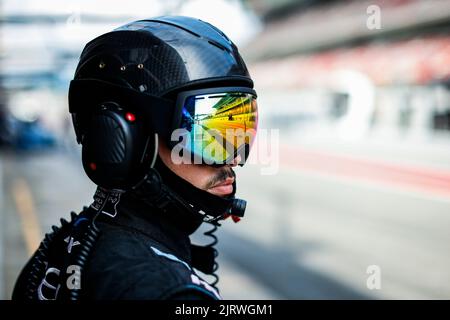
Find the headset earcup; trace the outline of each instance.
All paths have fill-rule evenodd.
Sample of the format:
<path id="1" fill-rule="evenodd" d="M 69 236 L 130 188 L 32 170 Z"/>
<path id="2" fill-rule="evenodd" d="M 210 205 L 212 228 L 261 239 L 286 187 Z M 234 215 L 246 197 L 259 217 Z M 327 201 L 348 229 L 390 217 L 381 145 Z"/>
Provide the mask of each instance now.
<path id="1" fill-rule="evenodd" d="M 82 139 L 82 161 L 85 172 L 94 183 L 106 189 L 117 189 L 126 190 L 132 187 L 142 179 L 151 166 L 157 152 L 156 147 L 157 146 L 156 135 L 151 133 L 146 130 L 143 119 L 124 111 L 118 111 L 107 106 L 99 110 L 99 111 L 93 114 L 88 123 Z"/>

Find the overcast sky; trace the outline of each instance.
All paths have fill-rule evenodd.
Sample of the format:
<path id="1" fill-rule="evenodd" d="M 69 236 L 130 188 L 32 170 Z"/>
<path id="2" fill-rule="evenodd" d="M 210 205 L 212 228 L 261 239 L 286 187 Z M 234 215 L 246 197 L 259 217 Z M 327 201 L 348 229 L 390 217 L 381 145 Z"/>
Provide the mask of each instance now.
<path id="1" fill-rule="evenodd" d="M 2 0 L 2 14 L 7 16 L 14 15 L 67 15 L 69 23 L 74 22 L 83 24 L 82 15 L 98 15 L 104 17 L 134 19 L 142 19 L 169 13 L 172 14 L 178 14 L 196 17 L 212 23 L 224 31 L 236 44 L 240 45 L 244 43 L 260 29 L 260 25 L 257 18 L 252 14 L 245 10 L 240 0 L 192 0 L 186 1 L 168 0 L 64 0 Z M 81 15 L 81 19 L 77 20 L 78 15 Z M 119 19 L 118 26 L 121 23 Z"/>

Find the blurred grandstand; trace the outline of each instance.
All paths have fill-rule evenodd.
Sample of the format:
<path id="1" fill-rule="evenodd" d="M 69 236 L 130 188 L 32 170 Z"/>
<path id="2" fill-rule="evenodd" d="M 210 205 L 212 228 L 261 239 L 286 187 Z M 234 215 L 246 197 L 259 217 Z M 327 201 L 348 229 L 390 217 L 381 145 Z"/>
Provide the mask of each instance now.
<path id="1" fill-rule="evenodd" d="M 393 0 L 389 1 L 249 1 L 256 11 L 265 18 L 266 24 L 263 32 L 246 47 L 244 53 L 253 63 L 251 70 L 259 88 L 266 90 L 264 96 L 272 102 L 277 101 L 278 107 L 272 119 L 280 128 L 310 126 L 320 122 L 320 129 L 332 130 L 331 134 L 352 140 L 377 136 L 419 141 L 424 140 L 448 139 L 450 131 L 450 1 Z M 369 16 L 366 8 L 376 4 L 380 9 L 380 29 L 370 29 L 365 25 Z M 282 99 L 289 92 L 289 98 Z M 284 113 L 292 113 L 288 118 Z"/>

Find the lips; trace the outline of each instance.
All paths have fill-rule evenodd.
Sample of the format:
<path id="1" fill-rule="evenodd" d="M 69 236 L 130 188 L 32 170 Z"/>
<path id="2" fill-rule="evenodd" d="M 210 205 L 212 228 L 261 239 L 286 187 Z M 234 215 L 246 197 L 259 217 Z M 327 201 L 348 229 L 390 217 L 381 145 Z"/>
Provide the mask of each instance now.
<path id="1" fill-rule="evenodd" d="M 233 191 L 233 186 L 234 178 L 230 177 L 225 180 L 215 185 L 207 190 L 209 192 L 218 196 L 225 196 L 231 194 Z"/>

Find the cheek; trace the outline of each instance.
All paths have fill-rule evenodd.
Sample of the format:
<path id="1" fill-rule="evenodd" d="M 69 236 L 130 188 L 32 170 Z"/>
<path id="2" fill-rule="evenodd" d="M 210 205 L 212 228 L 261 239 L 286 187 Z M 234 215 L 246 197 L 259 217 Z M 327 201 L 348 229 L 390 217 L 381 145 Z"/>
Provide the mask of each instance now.
<path id="1" fill-rule="evenodd" d="M 214 175 L 214 172 L 207 167 L 195 165 L 186 165 L 183 169 L 181 173 L 185 175 L 185 179 L 198 188 L 203 189 L 204 189 L 207 184 L 211 179 Z"/>
<path id="2" fill-rule="evenodd" d="M 214 175 L 213 169 L 208 167 L 197 165 L 182 164 L 178 165 L 174 165 L 175 168 L 171 168 L 177 175 L 186 180 L 196 187 L 202 189 L 204 189 L 208 182 Z"/>
<path id="3" fill-rule="evenodd" d="M 170 152 L 168 148 L 162 143 L 160 143 L 159 154 L 161 159 L 166 166 L 176 174 L 196 187 L 201 189 L 205 189 L 205 187 L 210 180 L 215 174 L 214 168 L 206 166 L 189 164 L 181 164 L 177 165 L 173 163 L 170 157 Z"/>

